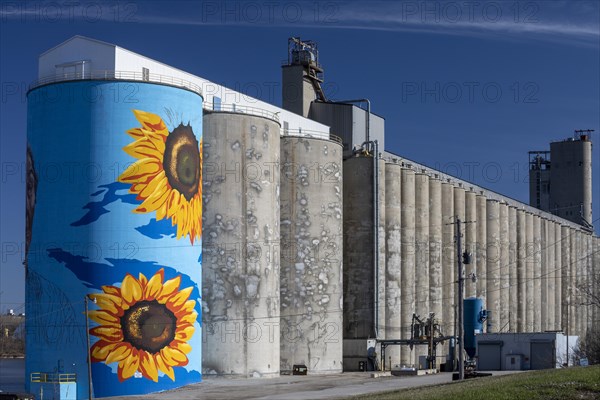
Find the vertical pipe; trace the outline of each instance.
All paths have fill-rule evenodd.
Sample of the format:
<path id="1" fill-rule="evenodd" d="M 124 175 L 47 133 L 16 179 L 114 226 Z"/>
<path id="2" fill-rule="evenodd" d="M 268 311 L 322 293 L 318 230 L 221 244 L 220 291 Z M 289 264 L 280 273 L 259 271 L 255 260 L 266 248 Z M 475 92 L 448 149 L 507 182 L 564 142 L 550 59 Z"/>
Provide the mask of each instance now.
<path id="1" fill-rule="evenodd" d="M 487 245 L 487 251 L 486 294 L 487 298 L 486 305 L 487 310 L 491 313 L 491 318 L 488 319 L 488 332 L 496 332 L 502 327 L 497 323 L 499 322 L 500 278 L 499 274 L 500 260 L 500 240 L 499 209 L 499 202 L 496 200 L 487 200 L 486 213 L 487 233 L 486 237 Z"/>
<path id="2" fill-rule="evenodd" d="M 526 291 L 526 332 L 533 332 L 534 328 L 534 315 L 533 284 L 534 256 L 534 215 L 528 212 L 526 218 L 526 240 L 527 244 L 526 267 L 525 283 Z"/>
<path id="3" fill-rule="evenodd" d="M 476 285 L 477 293 L 477 297 L 482 299 L 485 305 L 486 303 L 486 285 L 487 263 L 487 225 L 486 221 L 487 207 L 487 198 L 482 195 L 478 195 L 476 200 L 477 202 L 476 225 L 477 233 L 477 252 L 476 256 L 477 270 L 477 281 Z"/>
<path id="4" fill-rule="evenodd" d="M 401 177 L 402 169 L 399 164 L 390 163 L 386 163 L 385 168 L 385 208 L 386 248 L 385 252 L 386 258 L 386 293 L 385 314 L 386 318 L 385 327 L 385 337 L 388 339 L 401 339 L 401 333 L 400 329 L 401 325 L 401 264 Z M 401 346 L 390 346 L 386 352 L 386 356 L 391 360 L 391 366 L 400 363 L 400 358 Z"/>
<path id="5" fill-rule="evenodd" d="M 569 226 L 561 225 L 560 232 L 561 230 L 561 260 L 560 265 L 561 287 L 561 330 L 568 335 L 569 331 L 570 284 L 569 278 L 570 276 L 570 269 L 569 265 L 570 261 L 571 239 Z"/>
<path id="6" fill-rule="evenodd" d="M 454 325 L 454 309 L 455 304 L 454 299 L 456 274 L 454 274 L 455 256 L 454 231 L 454 202 L 454 190 L 452 184 L 445 182 L 442 185 L 442 272 L 443 278 L 442 293 L 443 297 L 442 308 L 442 316 L 441 325 L 443 334 L 448 336 L 455 334 Z M 449 348 L 447 340 L 444 344 L 445 354 L 448 354 Z M 451 354 L 449 358 L 454 357 Z"/>
<path id="7" fill-rule="evenodd" d="M 539 308 L 540 320 L 540 332 L 543 332 L 547 330 L 548 322 L 548 294 L 547 290 L 548 282 L 548 251 L 547 242 L 548 232 L 547 219 L 541 216 L 540 257 L 541 258 L 539 283 L 540 287 L 540 304 Z"/>
<path id="8" fill-rule="evenodd" d="M 541 283 L 540 285 L 541 273 L 541 218 L 537 215 L 533 215 L 533 268 L 532 277 L 533 299 L 533 307 L 532 311 L 533 321 L 533 327 L 532 325 L 533 332 L 541 332 L 541 316 L 540 312 L 541 306 Z"/>
<path id="9" fill-rule="evenodd" d="M 509 323 L 509 332 L 517 332 L 518 307 L 519 299 L 517 273 L 517 233 L 518 229 L 517 222 L 517 209 L 513 206 L 509 206 L 508 214 L 509 234 L 509 258 L 508 262 L 509 268 L 509 313 L 508 317 Z"/>
<path id="10" fill-rule="evenodd" d="M 546 298 L 541 300 L 546 304 L 546 324 L 544 327 L 545 330 L 555 330 L 555 308 L 556 310 L 555 301 L 555 291 L 556 293 L 555 278 L 556 269 L 555 262 L 555 225 L 554 221 L 546 220 L 547 232 L 547 237 L 545 246 L 547 255 L 546 269 L 545 271 L 543 283 L 546 290 Z"/>
<path id="11" fill-rule="evenodd" d="M 430 219 L 429 230 L 429 254 L 430 258 L 429 263 L 429 295 L 430 303 L 429 310 L 435 314 L 436 319 L 440 324 L 443 316 L 442 305 L 442 287 L 443 283 L 442 272 L 442 231 L 443 227 L 442 214 L 442 185 L 440 179 L 430 178 L 429 183 L 429 215 Z"/>
<path id="12" fill-rule="evenodd" d="M 401 287 L 401 322 L 402 338 L 406 339 L 410 339 L 410 330 L 415 304 L 414 293 L 415 295 L 415 250 L 414 246 L 415 242 L 415 174 L 413 170 L 407 169 L 402 169 L 401 196 L 401 274 L 402 278 Z M 401 362 L 404 366 L 413 364 L 413 357 L 412 350 L 405 346 L 401 354 Z"/>
<path id="13" fill-rule="evenodd" d="M 500 247 L 499 262 L 500 287 L 499 306 L 499 315 L 497 327 L 499 332 L 505 332 L 509 331 L 509 309 L 510 305 L 509 288 L 510 283 L 509 280 L 510 275 L 509 272 L 509 224 L 508 213 L 509 209 L 507 203 L 499 203 L 499 243 Z"/>
<path id="14" fill-rule="evenodd" d="M 467 191 L 465 195 L 465 239 L 464 241 L 465 251 L 472 254 L 471 263 L 464 266 L 465 272 L 465 276 L 469 277 L 473 274 L 477 274 L 477 251 L 476 247 L 477 241 L 476 235 L 477 229 L 477 204 L 475 191 Z M 465 279 L 465 295 L 467 298 L 476 296 L 476 282 L 470 279 Z"/>
<path id="15" fill-rule="evenodd" d="M 555 257 L 554 268 L 555 273 L 554 275 L 555 285 L 554 298 L 555 296 L 554 311 L 555 316 L 554 319 L 554 330 L 562 330 L 562 303 L 563 299 L 562 284 L 562 278 L 561 274 L 562 268 L 562 232 L 561 234 L 562 227 L 556 220 L 554 223 L 554 253 Z"/>
<path id="16" fill-rule="evenodd" d="M 415 241 L 415 293 L 416 297 L 415 302 L 415 312 L 422 318 L 426 318 L 429 312 L 429 222 L 429 176 L 423 173 L 417 173 L 415 176 Z M 415 362 L 418 365 L 419 357 L 427 355 L 427 350 L 425 346 L 417 346 Z"/>
<path id="17" fill-rule="evenodd" d="M 526 261 L 527 253 L 527 222 L 527 214 L 522 208 L 517 211 L 517 276 L 516 274 L 518 299 L 517 306 L 517 332 L 526 332 L 527 328 L 526 302 L 527 298 L 526 291 L 526 269 L 527 265 Z"/>

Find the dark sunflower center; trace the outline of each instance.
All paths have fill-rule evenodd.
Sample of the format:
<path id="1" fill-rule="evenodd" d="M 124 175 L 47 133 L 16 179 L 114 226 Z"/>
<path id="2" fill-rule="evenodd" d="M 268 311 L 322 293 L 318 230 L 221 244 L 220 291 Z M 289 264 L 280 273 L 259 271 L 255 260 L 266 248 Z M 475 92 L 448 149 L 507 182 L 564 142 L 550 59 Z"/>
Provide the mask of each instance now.
<path id="1" fill-rule="evenodd" d="M 175 338 L 176 324 L 176 317 L 164 304 L 160 304 L 155 301 L 142 301 L 137 303 L 127 310 L 121 318 L 121 324 L 124 336 L 124 341 L 131 343 L 135 347 L 151 353 L 156 353 L 169 344 Z"/>
<path id="2" fill-rule="evenodd" d="M 163 161 L 163 166 L 170 186 L 183 194 L 188 201 L 198 192 L 200 181 L 201 166 L 200 163 L 199 143 L 195 137 L 191 127 L 181 124 L 167 136 Z"/>

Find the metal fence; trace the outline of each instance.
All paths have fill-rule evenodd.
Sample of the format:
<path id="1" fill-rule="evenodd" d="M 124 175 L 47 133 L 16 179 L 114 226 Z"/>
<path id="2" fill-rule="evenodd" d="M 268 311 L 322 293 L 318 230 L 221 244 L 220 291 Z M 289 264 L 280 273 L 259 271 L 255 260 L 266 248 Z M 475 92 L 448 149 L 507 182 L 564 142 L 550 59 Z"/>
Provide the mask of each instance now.
<path id="1" fill-rule="evenodd" d="M 202 96 L 203 95 L 201 87 L 196 84 L 186 80 L 170 76 L 150 73 L 127 71 L 112 71 L 107 70 L 103 71 L 95 71 L 80 73 L 71 73 L 57 74 L 36 80 L 29 85 L 29 90 L 52 83 L 85 80 L 99 80 L 116 81 L 120 80 L 129 81 L 135 81 L 151 83 L 158 83 L 186 89 L 195 92 Z"/>

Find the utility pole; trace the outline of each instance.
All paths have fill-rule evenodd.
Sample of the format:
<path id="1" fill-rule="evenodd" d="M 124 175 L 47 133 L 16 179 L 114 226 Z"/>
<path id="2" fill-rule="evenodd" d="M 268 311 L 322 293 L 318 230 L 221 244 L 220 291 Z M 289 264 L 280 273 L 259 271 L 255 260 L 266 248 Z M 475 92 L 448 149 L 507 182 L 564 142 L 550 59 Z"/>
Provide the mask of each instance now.
<path id="1" fill-rule="evenodd" d="M 458 266 L 458 332 L 459 370 L 459 380 L 464 380 L 464 356 L 463 352 L 464 346 L 464 334 L 463 295 L 464 278 L 463 277 L 462 250 L 462 245 L 461 220 L 457 217 L 456 224 L 457 252 Z"/>

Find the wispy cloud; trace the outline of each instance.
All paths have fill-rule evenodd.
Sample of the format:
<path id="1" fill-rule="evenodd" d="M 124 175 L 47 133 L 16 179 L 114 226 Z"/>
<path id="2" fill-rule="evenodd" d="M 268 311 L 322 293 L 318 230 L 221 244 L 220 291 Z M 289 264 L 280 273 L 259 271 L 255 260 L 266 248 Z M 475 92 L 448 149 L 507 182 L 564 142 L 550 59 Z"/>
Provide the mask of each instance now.
<path id="1" fill-rule="evenodd" d="M 128 2 L 136 10 L 128 9 L 131 21 L 114 21 L 115 9 L 101 10 L 92 17 L 105 22 L 132 22 L 146 24 L 202 26 L 238 26 L 252 28 L 270 28 L 274 27 L 379 31 L 398 32 L 489 38 L 500 40 L 538 40 L 580 46 L 598 47 L 600 43 L 600 9 L 597 1 L 578 1 L 574 2 L 556 1 L 501 2 L 431 1 L 310 2 L 306 1 L 293 2 L 189 1 Z M 3 21 L 36 18 L 42 22 L 44 15 L 61 15 L 62 19 L 81 21 L 90 20 L 89 12 L 102 3 L 66 3 L 57 11 L 56 4 L 41 2 L 42 6 L 32 8 L 11 6 L 0 8 L 0 16 Z M 44 4 L 50 9 L 44 10 Z"/>

